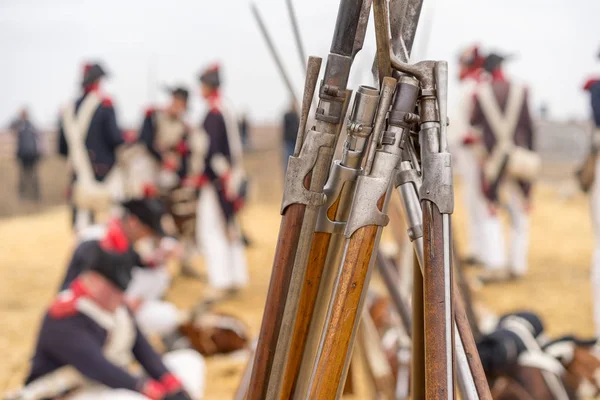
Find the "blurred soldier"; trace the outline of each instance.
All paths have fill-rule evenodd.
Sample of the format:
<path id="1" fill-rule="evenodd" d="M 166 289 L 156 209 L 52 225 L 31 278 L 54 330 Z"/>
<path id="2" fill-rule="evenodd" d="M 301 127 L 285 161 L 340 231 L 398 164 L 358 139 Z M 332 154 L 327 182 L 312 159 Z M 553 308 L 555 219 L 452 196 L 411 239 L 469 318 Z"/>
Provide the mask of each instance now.
<path id="1" fill-rule="evenodd" d="M 534 127 L 529 110 L 527 89 L 523 86 L 506 79 L 502 67 L 505 57 L 493 53 L 486 57 L 483 67 L 491 77 L 491 82 L 484 82 L 479 84 L 475 93 L 473 111 L 469 122 L 482 130 L 483 143 L 487 152 L 483 168 L 483 192 L 488 202 L 488 212 L 483 224 L 483 238 L 485 243 L 483 247 L 484 261 L 487 270 L 482 276 L 482 281 L 490 281 L 521 277 L 527 272 L 528 264 L 530 196 L 532 183 L 539 173 L 541 162 L 539 156 L 533 151 L 534 135 Z M 501 186 L 508 196 L 507 204 L 510 214 L 510 245 L 508 261 L 505 252 L 502 226 L 498 214 L 500 206 L 500 190 Z"/>
<path id="2" fill-rule="evenodd" d="M 184 86 L 167 89 L 171 95 L 170 101 L 162 110 L 152 107 L 147 110 L 138 138 L 147 150 L 145 155 L 138 158 L 135 170 L 131 173 L 137 181 L 135 186 L 142 187 L 142 195 L 151 197 L 157 195 L 166 200 L 168 211 L 173 215 L 180 240 L 184 241 L 188 248 L 186 259 L 182 265 L 182 271 L 185 275 L 198 278 L 198 273 L 191 267 L 190 260 L 196 246 L 194 244 L 195 216 L 198 197 L 197 192 L 202 182 L 197 179 L 204 171 L 204 160 L 208 145 L 206 135 L 198 129 L 191 129 L 183 119 L 187 109 L 189 92 Z"/>
<path id="3" fill-rule="evenodd" d="M 67 106 L 62 113 L 60 123 L 59 153 L 69 158 L 74 175 L 71 197 L 73 208 L 73 223 L 77 232 L 93 223 L 96 211 L 108 210 L 113 201 L 122 197 L 123 188 L 117 169 L 113 168 L 117 160 L 117 148 L 125 141 L 118 127 L 114 108 L 111 99 L 100 93 L 100 81 L 106 74 L 104 69 L 98 64 L 85 64 L 82 84 L 82 93 L 78 99 Z"/>
<path id="4" fill-rule="evenodd" d="M 283 121 L 282 129 L 284 150 L 283 152 L 284 160 L 284 172 L 287 167 L 289 157 L 293 155 L 300 121 L 295 100 L 291 101 L 289 110 L 284 114 Z"/>
<path id="5" fill-rule="evenodd" d="M 592 218 L 596 239 L 595 249 L 593 255 L 591 276 L 592 284 L 592 290 L 594 298 L 594 317 L 596 329 L 596 334 L 600 336 L 600 185 L 597 177 L 600 176 L 600 162 L 598 162 L 598 151 L 600 148 L 600 78 L 591 78 L 586 83 L 583 89 L 589 92 L 590 96 L 594 127 L 592 139 L 590 155 L 586 161 L 589 170 L 587 182 L 582 182 L 582 186 L 591 190 L 591 204 Z M 586 168 L 584 164 L 584 173 Z"/>
<path id="6" fill-rule="evenodd" d="M 19 185 L 19 193 L 20 199 L 27 199 L 40 201 L 40 190 L 37 169 L 37 164 L 40 158 L 41 153 L 40 148 L 40 133 L 30 121 L 27 109 L 23 108 L 20 113 L 19 118 L 11 123 L 10 128 L 15 134 L 17 139 L 16 152 L 16 157 L 19 163 L 20 168 Z"/>
<path id="7" fill-rule="evenodd" d="M 199 241 L 204 252 L 210 285 L 219 292 L 218 295 L 234 292 L 247 284 L 248 276 L 243 244 L 239 226 L 236 220 L 237 214 L 243 204 L 246 188 L 246 183 L 242 157 L 242 148 L 236 119 L 221 97 L 220 87 L 221 83 L 219 67 L 214 66 L 201 73 L 200 78 L 201 93 L 209 108 L 202 125 L 209 138 L 209 147 L 205 160 L 205 172 L 203 176 L 206 181 L 201 190 L 198 208 L 197 231 L 200 235 Z"/>
<path id="8" fill-rule="evenodd" d="M 197 174 L 203 171 L 203 160 L 206 144 L 200 143 L 202 139 L 193 134 L 183 119 L 186 112 L 189 94 L 188 90 L 183 87 L 177 87 L 169 90 L 171 99 L 168 105 L 162 109 L 149 108 L 146 112 L 143 124 L 138 138 L 146 147 L 154 162 L 153 174 L 156 178 L 156 182 L 147 182 L 157 186 L 161 192 L 167 192 L 177 187 L 188 174 Z M 192 158 L 192 152 L 196 153 Z"/>
<path id="9" fill-rule="evenodd" d="M 153 349 L 131 315 L 126 305 L 124 292 L 128 287 L 135 261 L 125 236 L 110 235 L 103 240 L 89 244 L 85 259 L 79 261 L 87 263 L 86 270 L 68 285 L 67 289 L 59 293 L 49 309 L 42 322 L 29 374 L 24 388 L 20 390 L 14 398 L 21 399 L 43 399 L 56 398 L 77 400 L 124 399 L 188 400 L 203 396 L 205 366 L 202 357 L 194 351 L 182 350 L 166 354 L 162 359 Z M 137 361 L 142 368 L 141 372 L 134 373 L 129 370 L 132 361 Z"/>
<path id="10" fill-rule="evenodd" d="M 463 182 L 463 190 L 467 215 L 468 231 L 468 247 L 465 262 L 469 264 L 478 264 L 485 258 L 483 253 L 481 240 L 482 236 L 481 227 L 486 211 L 485 199 L 480 189 L 481 185 L 481 156 L 482 152 L 480 134 L 475 127 L 471 126 L 469 120 L 472 112 L 473 102 L 473 95 L 479 83 L 485 80 L 486 74 L 483 68 L 484 58 L 480 53 L 478 46 L 472 46 L 461 53 L 459 60 L 460 99 L 459 108 L 450 125 L 456 150 L 457 166 Z"/>
<path id="11" fill-rule="evenodd" d="M 250 129 L 248 119 L 246 113 L 243 113 L 239 121 L 239 130 L 243 148 L 246 149 L 249 147 L 249 131 Z"/>
<path id="12" fill-rule="evenodd" d="M 177 308 L 172 304 L 161 300 L 171 284 L 171 277 L 166 266 L 167 259 L 180 256 L 181 250 L 176 240 L 165 235 L 164 229 L 166 213 L 163 202 L 156 199 L 135 199 L 123 203 L 122 216 L 109 220 L 107 224 L 93 226 L 83 230 L 79 236 L 80 242 L 73 255 L 62 283 L 61 290 L 65 290 L 82 272 L 89 268 L 88 258 L 101 243 L 118 243 L 121 247 L 126 248 L 131 261 L 135 266 L 132 270 L 132 279 L 127 289 L 126 295 L 130 308 L 134 311 L 138 323 L 144 332 L 164 336 L 169 334 L 179 326 L 181 316 Z"/>

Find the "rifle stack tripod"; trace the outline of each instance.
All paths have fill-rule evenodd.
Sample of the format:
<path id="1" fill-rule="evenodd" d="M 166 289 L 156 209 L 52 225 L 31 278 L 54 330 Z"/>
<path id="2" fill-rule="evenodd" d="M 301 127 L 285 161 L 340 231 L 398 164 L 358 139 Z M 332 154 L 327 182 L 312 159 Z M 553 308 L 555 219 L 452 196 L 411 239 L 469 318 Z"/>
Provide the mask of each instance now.
<path id="1" fill-rule="evenodd" d="M 246 399 L 337 399 L 342 394 L 383 227 L 388 225 L 387 204 L 395 191 L 400 196 L 417 260 L 414 277 L 412 318 L 404 323 L 412 326 L 411 399 L 455 399 L 455 378 L 463 399 L 491 399 L 460 294 L 453 280 L 452 262 L 451 215 L 453 211 L 453 187 L 451 158 L 447 148 L 447 63 L 442 61 L 408 62 L 423 0 L 389 0 L 376 0 L 373 5 L 376 31 L 379 89 L 359 85 L 350 108 L 351 91 L 346 86 L 354 57 L 362 47 L 371 6 L 371 0 L 341 0 L 330 52 L 318 93 L 319 99 L 314 117 L 315 125 L 306 129 L 322 60 L 312 56 L 308 60 L 299 131 L 294 155 L 289 159 L 281 210 L 282 219 L 269 289 Z M 334 150 L 344 125 L 347 131 L 341 158 L 333 162 Z"/>

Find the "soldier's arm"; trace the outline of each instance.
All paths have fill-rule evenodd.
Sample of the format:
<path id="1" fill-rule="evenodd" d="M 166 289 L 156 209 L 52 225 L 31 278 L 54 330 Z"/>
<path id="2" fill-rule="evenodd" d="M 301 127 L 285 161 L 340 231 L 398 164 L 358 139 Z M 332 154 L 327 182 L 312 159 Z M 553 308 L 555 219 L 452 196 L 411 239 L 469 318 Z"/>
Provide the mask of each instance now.
<path id="1" fill-rule="evenodd" d="M 124 138 L 121 131 L 118 126 L 116 117 L 116 113 L 110 99 L 104 99 L 101 106 L 104 113 L 105 113 L 105 117 L 104 121 L 105 125 L 106 139 L 108 143 L 110 148 L 114 150 L 125 142 Z"/>
<path id="2" fill-rule="evenodd" d="M 86 326 L 86 318 L 79 314 L 68 318 L 60 319 L 49 318 L 41 334 L 40 346 L 53 358 L 58 361 L 74 367 L 84 376 L 112 388 L 118 388 L 139 391 L 144 386 L 144 382 L 132 376 L 128 372 L 112 363 L 104 357 L 102 346 L 98 339 L 92 335 Z"/>
<path id="3" fill-rule="evenodd" d="M 221 113 L 211 112 L 207 117 L 204 127 L 206 131 L 210 133 L 210 142 L 206 160 L 206 168 L 213 172 L 215 176 L 222 177 L 229 173 L 231 166 L 231 153 L 227 137 L 227 133 L 225 121 Z"/>
<path id="4" fill-rule="evenodd" d="M 58 132 L 59 130 L 58 150 L 59 154 L 63 155 L 65 157 L 69 156 L 68 155 L 68 145 L 65 134 L 62 119 L 62 117 L 59 121 L 59 127 Z"/>
<path id="5" fill-rule="evenodd" d="M 526 91 L 524 100 L 522 117 L 525 128 L 526 135 L 525 139 L 527 148 L 530 150 L 533 150 L 534 146 L 535 127 L 533 121 L 530 110 L 529 105 L 529 96 L 527 91 Z"/>
<path id="6" fill-rule="evenodd" d="M 142 332 L 136 326 L 136 340 L 133 349 L 133 354 L 138 362 L 152 379 L 159 380 L 169 373 L 160 356 L 155 351 L 149 343 Z"/>
<path id="7" fill-rule="evenodd" d="M 150 153 L 157 161 L 162 162 L 162 157 L 160 153 L 154 148 L 155 130 L 153 120 L 153 110 L 147 110 L 142 127 L 139 135 L 139 139 L 147 148 Z"/>
<path id="8" fill-rule="evenodd" d="M 591 97 L 591 103 L 594 121 L 597 128 L 600 128 L 600 82 L 593 85 L 590 91 Z"/>

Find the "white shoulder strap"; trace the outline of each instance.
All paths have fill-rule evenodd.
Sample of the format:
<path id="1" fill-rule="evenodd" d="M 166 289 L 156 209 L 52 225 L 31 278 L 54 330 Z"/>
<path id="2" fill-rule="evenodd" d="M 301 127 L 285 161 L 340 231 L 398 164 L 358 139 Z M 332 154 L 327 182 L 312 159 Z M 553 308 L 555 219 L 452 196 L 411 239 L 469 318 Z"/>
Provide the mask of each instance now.
<path id="1" fill-rule="evenodd" d="M 94 179 L 93 169 L 85 147 L 85 142 L 92 119 L 101 102 L 101 98 L 94 92 L 88 94 L 81 104 L 77 115 L 75 115 L 75 105 L 71 104 L 63 114 L 63 127 L 69 148 L 69 155 L 77 176 L 77 180 L 83 180 L 91 183 Z"/>
<path id="2" fill-rule="evenodd" d="M 104 310 L 91 300 L 87 298 L 80 298 L 77 302 L 77 309 L 83 314 L 90 318 L 99 325 L 106 330 L 110 332 L 115 326 L 115 315 Z"/>
<path id="3" fill-rule="evenodd" d="M 482 83 L 476 93 L 484 115 L 497 138 L 498 142 L 506 143 L 511 141 L 516 128 L 525 97 L 525 91 L 523 86 L 515 84 L 510 84 L 507 104 L 504 114 L 501 110 L 490 83 Z"/>

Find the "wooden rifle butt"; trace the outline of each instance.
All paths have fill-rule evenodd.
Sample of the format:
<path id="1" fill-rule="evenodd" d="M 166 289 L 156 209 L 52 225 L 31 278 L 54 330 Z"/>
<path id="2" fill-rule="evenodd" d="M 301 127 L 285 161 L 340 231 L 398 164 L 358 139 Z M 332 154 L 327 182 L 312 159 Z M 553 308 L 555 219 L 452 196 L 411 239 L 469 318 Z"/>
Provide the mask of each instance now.
<path id="1" fill-rule="evenodd" d="M 413 264 L 413 282 L 412 305 L 412 345 L 411 368 L 411 386 L 410 393 L 412 399 L 425 399 L 425 366 L 424 317 L 423 284 L 423 276 L 419 264 L 419 260 L 415 252 Z"/>
<path id="2" fill-rule="evenodd" d="M 455 397 L 454 379 L 453 374 L 449 374 L 448 367 L 455 371 L 454 352 L 453 327 L 448 328 L 448 323 L 453 324 L 454 314 L 449 321 L 446 317 L 446 307 L 453 305 L 447 304 L 445 289 L 447 283 L 452 287 L 452 279 L 449 275 L 450 282 L 445 282 L 444 263 L 445 251 L 443 229 L 443 221 L 444 215 L 440 212 L 435 204 L 427 200 L 422 202 L 423 209 L 424 259 L 425 264 L 423 269 L 425 330 L 425 374 L 426 398 L 434 400 L 438 399 L 443 400 Z M 448 334 L 451 338 L 452 346 L 448 348 Z"/>
<path id="3" fill-rule="evenodd" d="M 314 309 L 320 285 L 321 277 L 324 269 L 331 237 L 331 233 L 323 232 L 316 232 L 313 238 L 305 278 L 300 297 L 298 311 L 293 333 L 292 340 L 285 370 L 283 384 L 279 398 L 284 400 L 292 398 L 299 372 L 308 335 L 310 323 L 314 313 Z"/>
<path id="4" fill-rule="evenodd" d="M 317 361 L 315 372 L 310 390 L 310 399 L 335 399 L 338 391 L 346 362 L 347 351 L 350 347 L 357 318 L 360 318 L 359 308 L 364 287 L 366 283 L 371 258 L 379 227 L 375 225 L 370 225 L 359 229 L 353 233 L 348 244 L 343 266 L 343 271 L 338 282 L 337 289 L 331 303 L 331 314 L 324 331 L 325 335 L 322 354 Z"/>
<path id="5" fill-rule="evenodd" d="M 282 218 L 266 302 L 253 365 L 247 400 L 261 400 L 265 398 L 266 393 L 277 342 L 281 325 L 295 257 L 306 206 L 298 203 L 288 206 L 285 210 Z"/>

